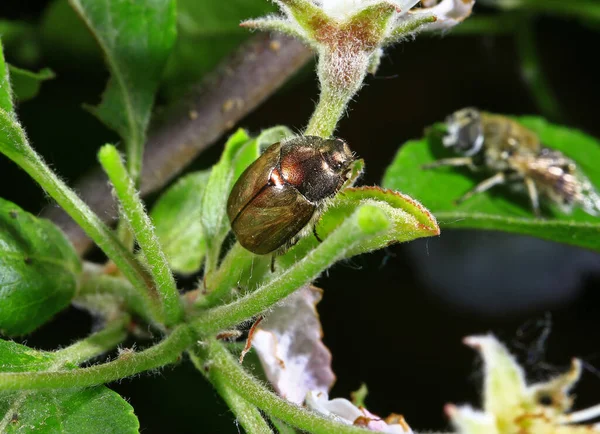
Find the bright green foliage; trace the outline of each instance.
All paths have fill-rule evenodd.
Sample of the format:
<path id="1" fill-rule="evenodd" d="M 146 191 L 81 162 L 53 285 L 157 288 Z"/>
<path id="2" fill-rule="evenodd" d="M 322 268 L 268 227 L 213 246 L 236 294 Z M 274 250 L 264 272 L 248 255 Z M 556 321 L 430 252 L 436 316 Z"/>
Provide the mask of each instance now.
<path id="1" fill-rule="evenodd" d="M 29 100 L 35 97 L 39 92 L 42 82 L 54 78 L 55 76 L 54 72 L 48 68 L 44 68 L 38 72 L 34 72 L 13 66 L 9 64 L 9 69 L 11 84 L 11 86 L 15 94 L 16 99 L 21 102 Z"/>
<path id="2" fill-rule="evenodd" d="M 49 221 L 38 219 L 11 203 L 0 199 L 0 331 L 9 335 L 26 334 L 43 324 L 55 314 L 68 306 L 77 289 L 77 281 L 81 268 L 80 260 L 64 235 Z"/>
<path id="3" fill-rule="evenodd" d="M 10 83 L 8 67 L 2 55 L 0 55 L 0 110 L 1 109 L 10 114 L 12 114 L 14 109 L 13 105 L 12 94 Z M 0 54 L 2 53 L 2 46 L 0 40 Z"/>
<path id="4" fill-rule="evenodd" d="M 357 211 L 356 210 L 364 205 L 371 205 L 383 214 L 390 223 L 385 230 L 381 229 L 376 236 L 364 240 L 345 252 L 346 258 L 380 249 L 391 244 L 408 241 L 419 238 L 439 235 L 439 228 L 435 219 L 419 202 L 405 195 L 395 191 L 385 190 L 378 187 L 359 187 L 345 189 L 337 195 L 317 223 L 316 232 L 323 241 Z M 310 250 L 316 247 L 319 243 L 314 236 L 308 236 L 299 242 L 277 261 L 285 267 L 290 266 Z"/>
<path id="5" fill-rule="evenodd" d="M 159 238 L 165 253 L 173 270 L 180 273 L 193 273 L 200 269 L 207 247 L 206 239 L 201 221 L 202 210 L 201 201 L 210 173 L 209 171 L 198 171 L 181 178 L 163 194 L 152 210 L 151 217 L 155 225 L 156 234 Z"/>
<path id="6" fill-rule="evenodd" d="M 526 194 L 511 191 L 503 186 L 494 187 L 490 192 L 476 195 L 458 206 L 455 201 L 484 178 L 485 174 L 475 174 L 467 169 L 447 168 L 424 170 L 420 167 L 437 159 L 453 156 L 441 143 L 438 128 L 433 128 L 425 139 L 411 141 L 403 145 L 392 164 L 387 170 L 382 183 L 384 187 L 400 190 L 416 197 L 435 214 L 442 228 L 468 228 L 498 230 L 535 236 L 559 242 L 600 250 L 600 219 L 577 209 L 570 216 L 549 205 L 544 211 L 546 218 L 537 218 L 533 215 Z M 516 120 L 537 133 L 544 145 L 561 151 L 576 161 L 579 167 L 598 189 L 600 185 L 600 174 L 594 162 L 600 161 L 600 142 L 595 139 L 576 130 L 553 125 L 538 117 L 521 117 Z"/>
<path id="7" fill-rule="evenodd" d="M 39 392 L 0 392 L 0 432 L 5 433 L 31 432 L 42 433 L 138 433 L 139 423 L 130 405 L 116 393 L 104 386 L 96 386 L 88 389 L 53 390 Z M 61 367 L 51 353 L 37 351 L 16 343 L 0 340 L 0 372 L 32 372 L 56 369 Z"/>
<path id="8" fill-rule="evenodd" d="M 212 0 L 178 0 L 177 5 L 177 23 L 178 37 L 165 73 L 165 89 L 170 100 L 180 96 L 193 83 L 216 66 L 219 61 L 236 47 L 244 40 L 250 36 L 248 31 L 239 26 L 240 22 L 249 17 L 262 15 L 275 10 L 266 0 L 230 0 L 223 2 Z"/>
<path id="9" fill-rule="evenodd" d="M 257 140 L 251 140 L 245 131 L 240 129 L 230 137 L 225 146 L 224 151 L 218 163 L 212 168 L 202 200 L 202 223 L 206 235 L 208 247 L 208 270 L 212 270 L 216 264 L 222 243 L 229 230 L 229 223 L 226 213 L 226 204 L 228 196 L 234 183 L 241 174 L 259 155 Z"/>
<path id="10" fill-rule="evenodd" d="M 146 129 L 149 121 L 156 91 L 165 65 L 176 37 L 176 13 L 174 0 L 152 0 L 141 2 L 134 2 L 127 0 L 69 0 L 71 4 L 88 26 L 98 42 L 104 54 L 111 73 L 111 78 L 99 106 L 91 109 L 94 114 L 123 138 L 127 147 L 128 167 L 132 177 L 135 181 L 139 174 Z"/>

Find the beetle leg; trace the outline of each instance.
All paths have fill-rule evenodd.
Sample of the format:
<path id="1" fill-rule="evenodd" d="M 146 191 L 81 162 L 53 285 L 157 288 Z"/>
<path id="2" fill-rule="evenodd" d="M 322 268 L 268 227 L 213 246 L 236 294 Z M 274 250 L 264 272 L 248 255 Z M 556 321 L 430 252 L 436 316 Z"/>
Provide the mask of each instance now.
<path id="1" fill-rule="evenodd" d="M 534 213 L 537 218 L 541 217 L 538 192 L 535 182 L 530 178 L 525 178 L 525 183 L 531 201 L 531 205 Z"/>
<path id="2" fill-rule="evenodd" d="M 318 234 L 317 232 L 316 225 L 317 224 L 313 225 L 313 233 L 318 242 L 321 243 L 322 241 L 322 240 Z"/>
<path id="3" fill-rule="evenodd" d="M 504 172 L 500 172 L 495 175 L 483 181 L 477 185 L 472 189 L 466 193 L 456 201 L 456 204 L 459 204 L 472 197 L 473 195 L 484 192 L 497 185 L 505 183 L 506 180 Z"/>
<path id="4" fill-rule="evenodd" d="M 448 158 L 440 159 L 428 164 L 422 165 L 421 168 L 425 170 L 430 169 L 447 166 L 456 167 L 468 166 L 469 168 L 473 169 L 474 167 L 472 158 L 468 157 L 458 157 L 454 158 Z"/>
<path id="5" fill-rule="evenodd" d="M 275 273 L 275 267 L 276 253 L 273 253 L 271 256 L 271 264 L 270 268 L 272 273 Z"/>

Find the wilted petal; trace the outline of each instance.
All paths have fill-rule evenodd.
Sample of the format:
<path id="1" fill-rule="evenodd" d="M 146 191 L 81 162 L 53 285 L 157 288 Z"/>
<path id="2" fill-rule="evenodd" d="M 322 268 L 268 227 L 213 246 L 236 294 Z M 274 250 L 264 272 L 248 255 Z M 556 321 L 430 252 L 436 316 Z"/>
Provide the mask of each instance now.
<path id="1" fill-rule="evenodd" d="M 275 389 L 281 396 L 294 403 L 301 404 L 309 390 L 327 393 L 336 379 L 331 367 L 331 354 L 321 340 L 323 332 L 315 305 L 321 300 L 321 290 L 311 286 L 305 286 L 288 297 L 270 312 L 257 329 L 252 340 L 252 345 L 256 350 L 267 377 Z"/>
<path id="2" fill-rule="evenodd" d="M 402 416 L 396 415 L 392 415 L 384 420 L 378 416 L 371 413 L 365 408 L 356 406 L 348 400 L 340 398 L 329 400 L 327 393 L 311 391 L 307 394 L 305 404 L 311 409 L 345 424 L 365 427 L 373 431 L 382 432 L 392 434 L 412 434 L 412 431 Z"/>

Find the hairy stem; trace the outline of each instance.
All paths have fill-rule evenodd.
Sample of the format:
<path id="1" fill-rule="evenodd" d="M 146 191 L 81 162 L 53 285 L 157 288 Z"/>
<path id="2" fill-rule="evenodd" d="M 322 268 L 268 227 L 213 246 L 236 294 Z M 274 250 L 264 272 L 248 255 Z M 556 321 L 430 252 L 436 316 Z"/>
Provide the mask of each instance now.
<path id="1" fill-rule="evenodd" d="M 323 86 L 320 95 L 319 101 L 303 135 L 312 135 L 326 138 L 331 136 L 334 132 L 338 123 L 345 111 L 348 103 L 354 94 L 353 92 L 337 91 L 329 86 Z"/>
<path id="2" fill-rule="evenodd" d="M 150 317 L 159 324 L 163 322 L 162 310 L 153 287 L 146 272 L 130 251 L 125 248 L 115 235 L 101 220 L 47 165 L 43 160 L 29 144 L 20 126 L 5 112 L 0 110 L 0 118 L 6 126 L 12 124 L 13 131 L 5 136 L 13 139 L 11 143 L 7 143 L 0 148 L 4 154 L 29 174 L 83 229 L 115 264 L 123 274 L 130 282 L 143 300 Z"/>
<path id="3" fill-rule="evenodd" d="M 111 362 L 84 368 L 69 370 L 60 370 L 52 372 L 20 372 L 0 373 L 0 391 L 28 390 L 74 388 L 87 387 L 106 383 L 176 362 L 184 351 L 194 342 L 193 335 L 188 326 L 178 326 L 160 343 L 141 352 L 123 351 L 117 359 Z"/>
<path id="4" fill-rule="evenodd" d="M 344 257 L 345 253 L 367 238 L 384 230 L 389 226 L 389 221 L 386 215 L 379 209 L 371 205 L 364 205 L 360 207 L 320 244 L 303 258 L 269 282 L 255 291 L 229 304 L 220 306 L 202 313 L 192 324 L 199 334 L 206 335 L 234 326 L 259 314 L 292 293 L 303 285 L 313 280 L 325 269 L 340 259 Z"/>
<path id="5" fill-rule="evenodd" d="M 134 234 L 145 257 L 155 284 L 161 299 L 165 315 L 166 325 L 170 326 L 179 323 L 183 317 L 183 309 L 175 282 L 166 257 L 160 245 L 152 224 L 136 191 L 133 180 L 129 176 L 118 152 L 113 145 L 104 145 L 98 153 L 100 162 L 110 179 L 121 205 L 122 211 L 128 222 Z"/>
<path id="6" fill-rule="evenodd" d="M 100 331 L 93 334 L 88 337 L 77 342 L 72 345 L 57 351 L 54 354 L 59 363 L 63 364 L 69 362 L 77 365 L 100 355 L 112 349 L 122 342 L 127 336 L 127 332 L 126 328 L 130 320 L 129 315 L 122 315 L 122 316 L 106 324 L 105 328 Z"/>
<path id="7" fill-rule="evenodd" d="M 248 434 L 272 434 L 273 432 L 255 405 L 251 404 L 239 395 L 218 375 L 212 375 L 217 371 L 210 369 L 205 369 L 201 360 L 194 352 L 190 352 L 189 355 L 195 367 L 209 379 L 217 391 L 234 414 L 237 420 Z"/>
<path id="8" fill-rule="evenodd" d="M 211 340 L 208 347 L 207 365 L 210 370 L 209 374 L 210 378 L 227 385 L 237 394 L 268 414 L 282 420 L 290 425 L 314 434 L 329 434 L 333 433 L 346 434 L 363 434 L 372 433 L 372 431 L 349 425 L 345 425 L 310 411 L 284 400 L 265 388 L 257 380 L 247 373 L 223 346 L 218 342 Z"/>
<path id="9" fill-rule="evenodd" d="M 83 272 L 80 279 L 78 292 L 74 302 L 85 301 L 88 296 L 100 295 L 105 294 L 113 296 L 124 304 L 127 311 L 134 313 L 147 321 L 151 321 L 148 315 L 144 301 L 139 294 L 127 280 L 122 277 L 111 276 L 105 273 L 105 267 L 89 262 L 84 262 Z"/>

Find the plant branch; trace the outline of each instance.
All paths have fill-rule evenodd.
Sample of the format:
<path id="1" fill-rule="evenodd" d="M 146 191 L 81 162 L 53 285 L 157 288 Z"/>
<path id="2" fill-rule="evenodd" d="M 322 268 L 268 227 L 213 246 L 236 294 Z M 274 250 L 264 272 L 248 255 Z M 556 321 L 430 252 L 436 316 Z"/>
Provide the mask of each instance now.
<path id="1" fill-rule="evenodd" d="M 346 434 L 363 434 L 372 433 L 372 431 L 349 425 L 345 425 L 310 411 L 284 400 L 268 390 L 242 368 L 226 349 L 218 342 L 212 340 L 209 342 L 207 363 L 210 379 L 227 385 L 238 395 L 270 415 L 282 420 L 290 425 L 314 434 L 329 434 L 333 433 Z"/>
<path id="2" fill-rule="evenodd" d="M 117 319 L 107 323 L 106 327 L 100 331 L 93 334 L 88 337 L 73 344 L 54 353 L 57 361 L 61 366 L 67 363 L 79 364 L 98 356 L 112 349 L 122 342 L 127 336 L 126 328 L 130 320 L 129 315 L 122 315 Z"/>
<path id="3" fill-rule="evenodd" d="M 108 175 L 117 195 L 121 206 L 122 212 L 138 242 L 142 252 L 145 257 L 158 292 L 161 298 L 165 316 L 166 325 L 170 326 L 179 323 L 183 316 L 183 309 L 175 281 L 166 257 L 161 247 L 151 222 L 137 193 L 134 183 L 127 170 L 116 148 L 111 145 L 106 145 L 101 148 L 98 155 L 101 164 Z"/>
<path id="4" fill-rule="evenodd" d="M 359 244 L 366 239 L 379 233 L 387 228 L 390 223 L 384 212 L 373 205 L 362 205 L 318 246 L 296 263 L 269 282 L 255 291 L 229 304 L 217 307 L 201 314 L 197 319 L 192 322 L 192 327 L 201 335 L 208 335 L 223 329 L 230 328 L 259 314 L 292 293 L 303 285 L 313 280 L 325 269 L 345 256 L 346 252 Z"/>
<path id="5" fill-rule="evenodd" d="M 311 51 L 299 42 L 284 36 L 270 36 L 262 34 L 254 37 L 242 46 L 185 98 L 166 110 L 164 122 L 154 128 L 145 147 L 141 183 L 141 194 L 145 195 L 159 189 L 180 172 L 198 154 L 210 145 L 279 88 L 282 84 L 311 58 Z M 116 210 L 106 178 L 99 169 L 77 182 L 76 188 L 92 209 L 106 221 L 115 221 Z M 92 245 L 84 232 L 61 210 L 49 207 L 44 214 L 60 226 L 80 253 L 84 252 Z M 233 104 L 233 109 L 224 110 L 230 101 L 240 101 L 244 104 Z"/>
<path id="6" fill-rule="evenodd" d="M 205 370 L 202 361 L 194 352 L 190 351 L 189 353 L 191 360 L 194 365 L 213 385 L 217 391 L 234 414 L 246 433 L 251 434 L 273 434 L 272 430 L 257 408 L 239 395 L 218 375 L 213 375 L 216 371 L 211 369 Z"/>
<path id="7" fill-rule="evenodd" d="M 76 388 L 93 386 L 106 383 L 167 365 L 176 362 L 184 351 L 194 342 L 193 336 L 188 326 L 179 326 L 168 336 L 158 344 L 140 352 L 123 351 L 115 361 L 84 368 L 69 370 L 60 370 L 52 372 L 10 372 L 0 373 L 0 391 Z"/>

